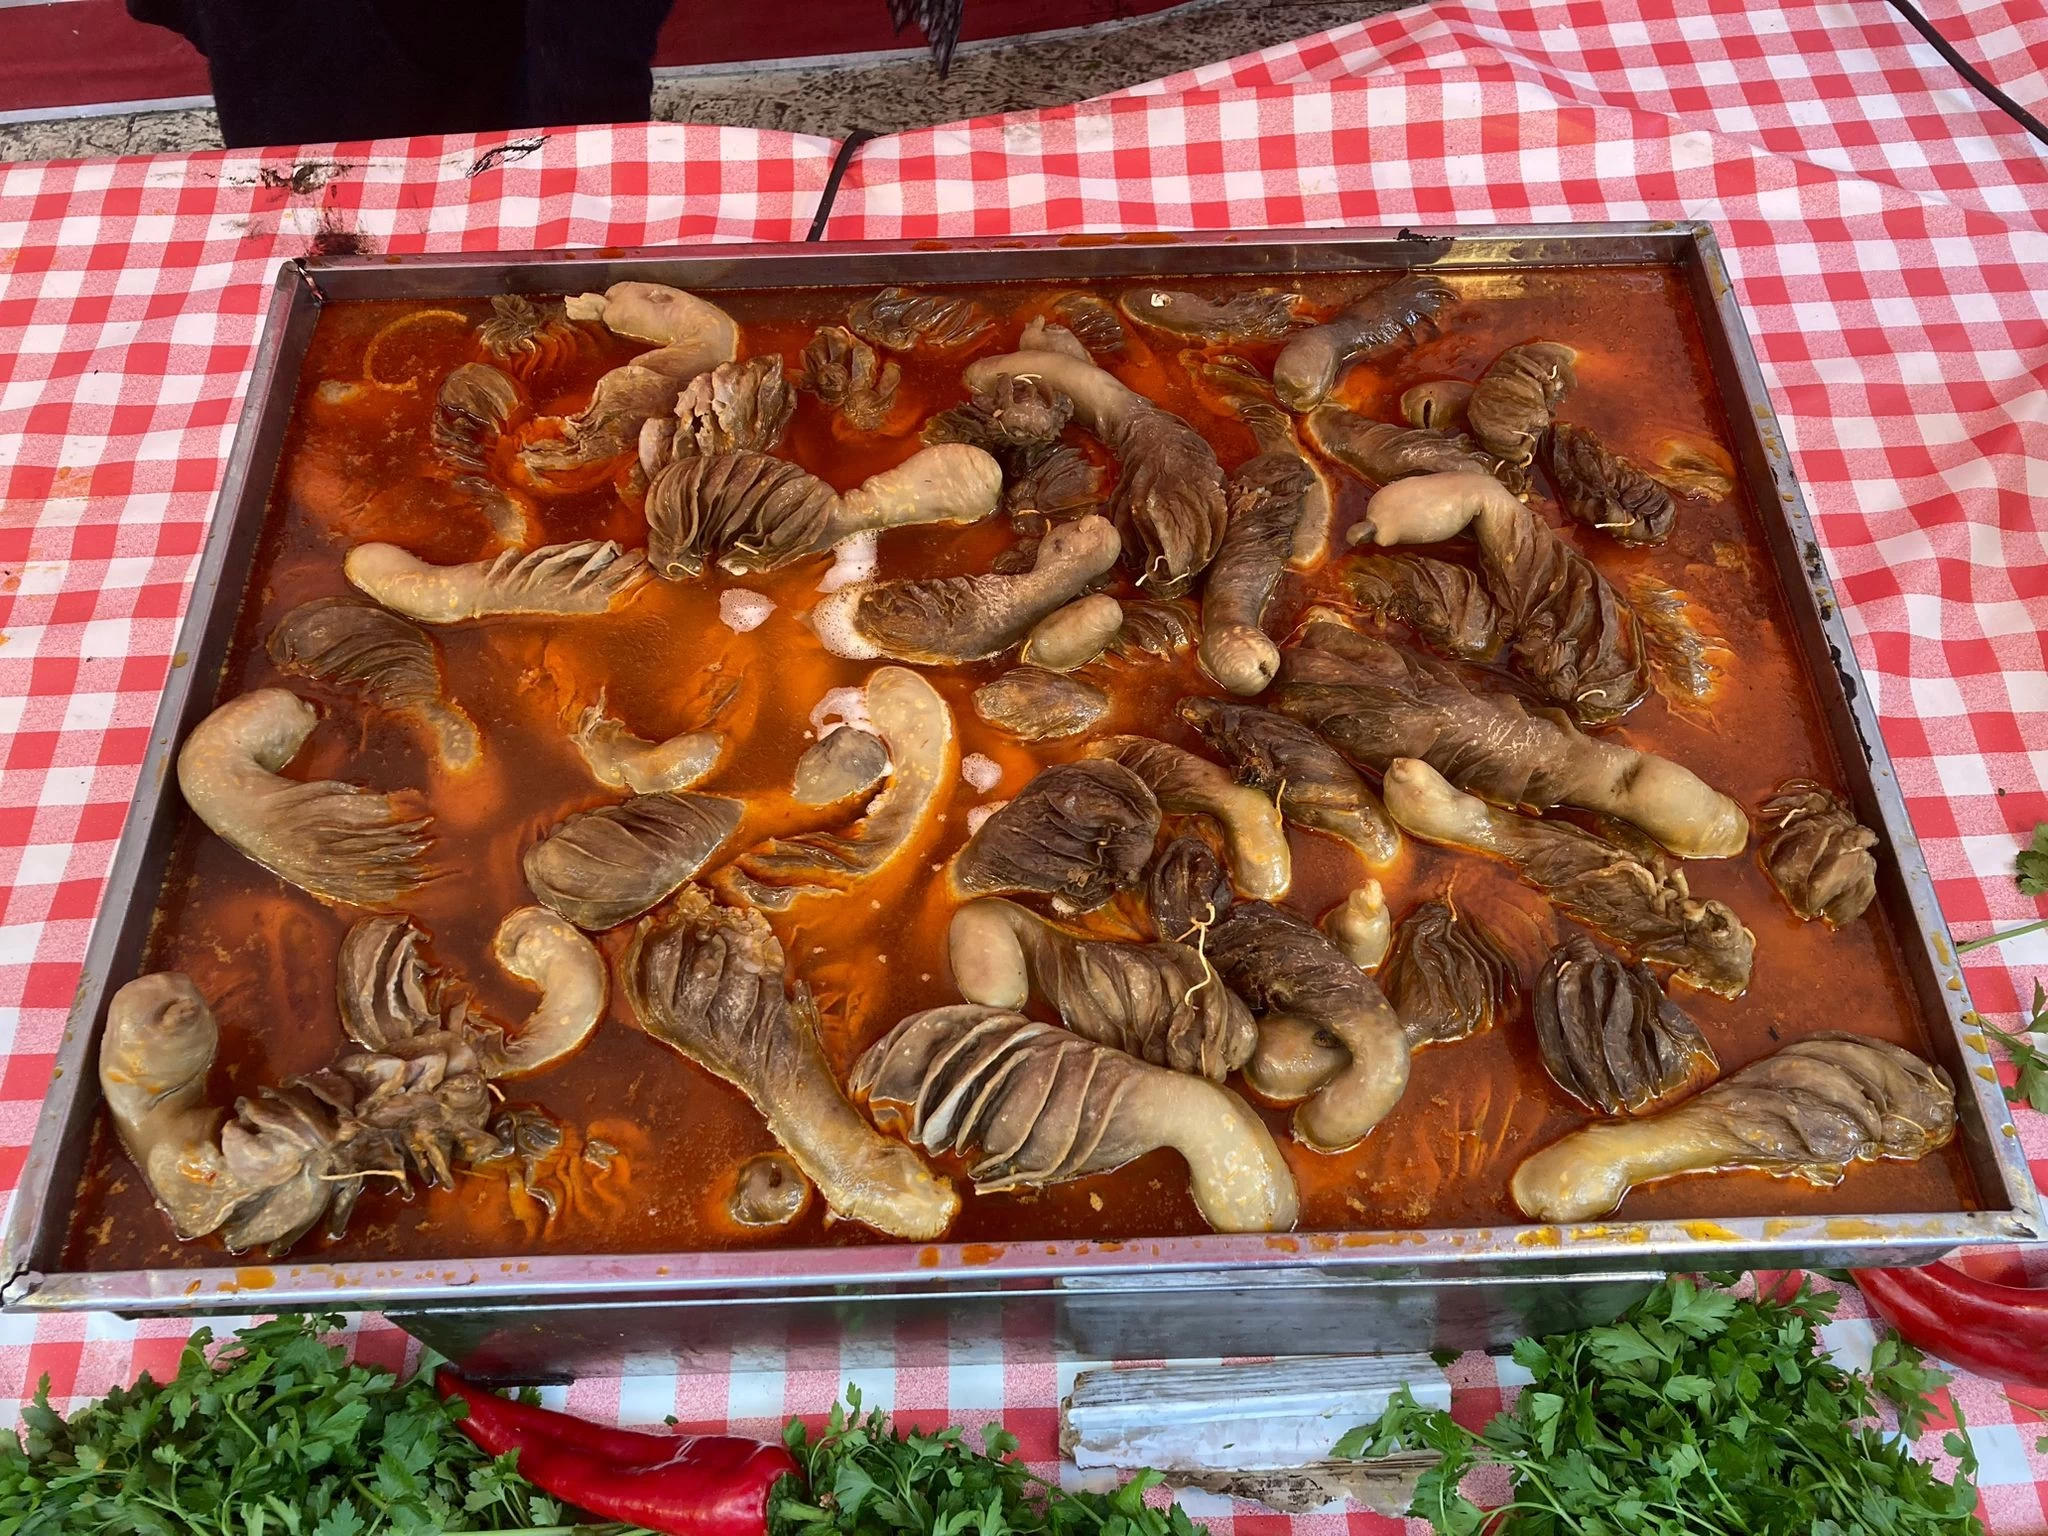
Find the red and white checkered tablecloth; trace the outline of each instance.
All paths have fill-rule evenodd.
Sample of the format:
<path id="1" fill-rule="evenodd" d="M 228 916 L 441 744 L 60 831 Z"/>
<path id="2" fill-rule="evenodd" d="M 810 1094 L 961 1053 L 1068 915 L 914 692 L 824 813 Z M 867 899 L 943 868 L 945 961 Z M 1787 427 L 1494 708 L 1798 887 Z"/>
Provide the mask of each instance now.
<path id="1" fill-rule="evenodd" d="M 848 174 L 829 228 L 835 238 L 931 237 L 1090 230 L 1704 218 L 1716 227 L 1813 510 L 1910 809 L 1951 923 L 1965 937 L 2041 915 L 2009 878 L 2014 850 L 2048 801 L 2048 154 L 1979 98 L 1879 1 L 1733 0 L 1446 0 L 1086 103 L 899 135 L 867 146 Z M 650 125 L 494 137 L 0 168 L 0 1188 L 18 1173 L 136 773 L 238 410 L 269 279 L 280 258 L 347 244 L 396 253 L 801 238 L 835 147 L 830 141 L 715 127 Z M 580 1412 L 759 1429 L 828 1404 L 843 1378 L 745 1354 L 723 1373 L 580 1382 L 567 1396 Z M 183 1326 L 77 1316 L 0 1320 L 0 1420 L 48 1373 L 60 1406 L 175 1361 Z M 922 1419 L 1007 1420 L 1035 1459 L 1052 1460 L 1056 1404 L 1073 1366 L 1019 1362 L 848 1371 L 870 1398 Z M 2048 1460 L 2032 1450 L 2048 1395 L 1958 1383 L 1982 1460 L 1987 1521 L 2000 1536 L 2048 1530 Z M 2020 102 L 2048 114 L 2048 12 L 2038 0 L 1929 0 L 1932 19 Z M 2048 934 L 1971 957 L 1977 1005 L 2009 1024 L 2022 990 L 2048 969 Z M 1479 1423 L 1513 1385 L 1512 1368 L 1470 1355 L 1454 1368 L 1460 1416 Z M 1392 1532 L 1400 1523 L 1357 1514 L 1291 1521 L 1303 1536 Z M 400 1364 L 405 1337 L 376 1319 L 355 1328 L 361 1354 Z M 1219 1536 L 1276 1536 L 1281 1519 L 1213 1514 Z M 2048 1125 L 2022 1111 L 2019 1124 L 2038 1169 L 2048 1162 Z M 1834 1330 L 1852 1352 L 1869 1327 L 1851 1319 Z M 291 177 L 315 159 L 341 169 Z"/>

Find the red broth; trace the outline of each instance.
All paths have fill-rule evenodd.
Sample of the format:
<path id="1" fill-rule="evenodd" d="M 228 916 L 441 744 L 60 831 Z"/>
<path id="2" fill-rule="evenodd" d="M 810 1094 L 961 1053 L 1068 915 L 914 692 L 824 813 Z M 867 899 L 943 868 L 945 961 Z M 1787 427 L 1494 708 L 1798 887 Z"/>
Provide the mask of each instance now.
<path id="1" fill-rule="evenodd" d="M 494 966 L 488 942 L 502 915 L 527 902 L 520 853 L 561 816 L 615 799 L 592 781 L 567 737 L 577 713 L 603 690 L 610 711 L 653 740 L 701 725 L 718 699 L 737 744 L 703 790 L 758 800 L 785 788 L 826 691 L 862 682 L 873 666 L 830 656 L 803 623 L 827 556 L 766 576 L 651 583 L 613 615 L 564 621 L 493 620 L 437 630 L 450 690 L 483 730 L 487 765 L 460 784 L 436 776 L 409 728 L 273 668 L 261 643 L 284 612 L 310 598 L 347 593 L 341 557 L 357 541 L 390 539 L 437 563 L 479 559 L 497 548 L 476 506 L 435 476 L 428 434 L 439 379 L 479 354 L 472 329 L 488 304 L 331 303 L 319 317 L 222 696 L 282 683 L 321 703 L 323 719 L 290 771 L 388 790 L 422 786 L 436 818 L 438 879 L 410 904 L 439 966 L 468 982 L 493 1016 L 517 1021 L 534 1000 Z M 333 1261 L 876 1243 L 880 1235 L 811 1207 L 793 1226 L 767 1233 L 737 1227 L 724 1212 L 737 1165 L 774 1142 L 740 1093 L 633 1029 L 619 999 L 582 1052 L 554 1070 L 502 1084 L 510 1104 L 539 1105 L 567 1128 L 570 1152 L 592 1137 L 620 1149 L 608 1174 L 570 1157 L 542 1173 L 557 1195 L 553 1218 L 492 1167 L 465 1171 L 452 1191 L 367 1190 L 344 1237 L 302 1239 L 294 1255 Z M 1300 1183 L 1302 1231 L 1388 1231 L 1517 1223 L 1506 1185 L 1518 1160 L 1589 1118 L 1546 1077 L 1528 1016 L 1527 989 L 1562 922 L 1498 865 L 1411 842 L 1383 883 L 1396 916 L 1446 891 L 1501 937 L 1524 983 L 1507 1020 L 1480 1038 L 1420 1052 L 1404 1102 L 1360 1147 L 1332 1157 L 1291 1142 L 1284 1109 L 1264 1110 Z M 1579 384 L 1558 413 L 1637 458 L 1670 433 L 1729 441 L 1688 293 L 1666 269 L 1606 268 L 1452 275 L 1461 298 L 1437 336 L 1383 367 L 1354 370 L 1338 398 L 1368 415 L 1395 420 L 1400 392 L 1430 377 L 1476 377 L 1505 346 L 1543 336 L 1580 348 Z M 1841 781 L 1746 491 L 1722 503 L 1684 501 L 1667 545 L 1631 551 L 1572 523 L 1562 529 L 1621 588 L 1642 571 L 1687 594 L 1703 627 L 1734 642 L 1711 708 L 1682 712 L 1654 693 L 1615 734 L 1677 760 L 1752 807 L 1791 775 Z M 157 914 L 147 965 L 189 972 L 221 1019 L 215 1102 L 323 1065 L 344 1046 L 334 995 L 335 952 L 351 917 L 281 883 L 188 819 Z M 822 1008 L 829 1051 L 840 1070 L 906 1013 L 956 1000 L 946 968 L 944 863 L 965 840 L 972 808 L 1014 795 L 1042 765 L 1080 755 L 1084 738 L 1025 746 L 976 718 L 968 696 L 1005 668 L 1001 661 L 925 673 L 953 706 L 962 750 L 991 760 L 1002 776 L 986 793 L 957 783 L 938 840 L 915 866 L 850 895 L 802 901 L 769 919 Z M 1845 1027 L 1926 1051 L 1891 927 L 1879 910 L 1840 932 L 1793 919 L 1753 856 L 1685 865 L 1694 895 L 1726 901 L 1757 935 L 1755 982 L 1740 1000 L 1678 990 L 1729 1072 L 1808 1032 Z M 1176 1155 L 1160 1151 L 1117 1171 L 1042 1190 L 964 1198 L 953 1241 L 1127 1239 L 1204 1231 Z M 1977 1201 L 1959 1150 L 1913 1163 L 1859 1166 L 1832 1190 L 1756 1175 L 1679 1179 L 1631 1194 L 1622 1218 L 1959 1210 Z M 65 1261 L 92 1270 L 223 1263 L 218 1238 L 180 1243 L 100 1116 Z M 783 452 L 841 489 L 911 455 L 924 418 L 962 398 L 961 358 L 911 357 L 883 435 L 850 434 L 806 394 Z M 1103 731 L 1143 732 L 1199 748 L 1172 708 L 1188 692 L 1216 692 L 1186 653 L 1172 662 L 1097 662 L 1088 671 L 1115 699 Z M 1135 333 L 1113 372 L 1198 426 L 1229 470 L 1254 452 L 1249 432 L 1203 402 L 1173 340 Z M 844 320 L 845 293 L 807 290 L 725 293 L 750 355 L 780 351 L 793 373 L 816 325 Z M 971 528 L 896 531 L 881 541 L 883 577 L 982 571 L 1016 535 L 1001 516 Z M 1367 874 L 1349 847 L 1296 829 L 1290 908 L 1317 918 Z M 585 493 L 540 503 L 548 542 L 607 536 L 637 546 L 645 528 L 608 478 Z M 637 344 L 594 338 L 579 362 L 548 375 L 539 410 L 572 410 Z M 1002 322 L 977 355 L 1001 350 L 1065 288 L 1003 284 L 977 294 Z M 1341 555 L 1310 577 L 1287 576 L 1268 626 L 1280 634 L 1309 603 L 1343 600 Z M 321 382 L 359 380 L 378 333 L 375 376 L 417 384 L 340 407 L 315 394 Z M 768 621 L 743 635 L 720 623 L 719 593 L 735 586 L 773 600 Z M 1370 489 L 1335 468 L 1342 528 L 1359 518 Z M 1112 906 L 1089 921 L 1096 934 L 1131 937 L 1135 911 Z M 1333 308 L 1365 284 L 1315 277 L 1304 290 Z M 1186 286 L 1225 295 L 1249 280 L 1208 278 Z M 1265 368 L 1275 345 L 1233 348 Z M 626 929 L 599 939 L 616 956 Z"/>

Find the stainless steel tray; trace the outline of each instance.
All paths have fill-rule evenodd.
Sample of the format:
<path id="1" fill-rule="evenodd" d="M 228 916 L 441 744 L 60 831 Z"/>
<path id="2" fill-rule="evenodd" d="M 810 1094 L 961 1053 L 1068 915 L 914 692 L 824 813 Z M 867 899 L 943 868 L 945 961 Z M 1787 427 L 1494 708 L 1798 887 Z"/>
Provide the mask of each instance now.
<path id="1" fill-rule="evenodd" d="M 109 1308 L 132 1314 L 199 1314 L 293 1307 L 382 1308 L 477 1367 L 506 1374 L 602 1368 L 650 1356 L 684 1361 L 752 1340 L 774 1344 L 785 1361 L 814 1350 L 843 1363 L 847 1342 L 880 1337 L 902 1354 L 918 1338 L 954 1357 L 1044 1347 L 1114 1355 L 1270 1353 L 1489 1342 L 1611 1314 L 1666 1270 L 1913 1263 L 1961 1245 L 2029 1239 L 2041 1229 L 2040 1203 L 1980 1035 L 1965 1024 L 1965 988 L 1712 233 L 1706 225 L 1644 224 L 1410 232 L 1332 230 L 1107 241 L 1011 240 L 931 245 L 851 244 L 290 262 L 280 270 L 220 501 L 53 1078 L 0 1249 L 5 1306 L 22 1312 Z M 1888 836 L 1879 885 L 1936 1052 L 1960 1089 L 1961 1139 L 1983 1202 L 1982 1212 L 1641 1222 L 1278 1236 L 1213 1235 L 1129 1242 L 950 1245 L 255 1266 L 70 1273 L 58 1267 L 97 1100 L 93 1064 L 106 998 L 135 972 L 182 814 L 169 770 L 176 743 L 213 705 L 282 447 L 300 364 L 324 301 L 569 293 L 640 278 L 701 290 L 1364 271 L 1431 265 L 1459 270 L 1645 264 L 1673 267 L 1689 286 L 1739 457 L 1859 816 Z"/>

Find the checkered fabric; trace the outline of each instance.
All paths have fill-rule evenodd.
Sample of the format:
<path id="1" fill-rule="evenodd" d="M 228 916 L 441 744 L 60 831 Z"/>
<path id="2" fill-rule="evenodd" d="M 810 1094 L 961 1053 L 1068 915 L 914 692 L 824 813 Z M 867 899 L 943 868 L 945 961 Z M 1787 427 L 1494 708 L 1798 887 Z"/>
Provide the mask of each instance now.
<path id="1" fill-rule="evenodd" d="M 2042 915 L 2010 879 L 2013 852 L 2048 804 L 2048 157 L 1880 4 L 1753 0 L 1477 0 L 1418 8 L 1071 107 L 909 133 L 869 144 L 846 177 L 828 232 L 841 239 L 1190 228 L 1704 218 L 1719 232 L 1946 913 L 1961 938 Z M 17 1175 L 142 751 L 245 383 L 269 277 L 279 259 L 314 250 L 477 250 L 801 238 L 835 147 L 828 141 L 719 128 L 658 125 L 0 169 L 0 1188 Z M 749 1354 L 723 1372 L 579 1382 L 567 1401 L 592 1416 L 759 1429 L 829 1404 L 841 1378 Z M 182 1326 L 81 1316 L 0 1320 L 0 1418 L 47 1372 L 59 1407 L 176 1360 Z M 1004 1419 L 1036 1460 L 1053 1461 L 1056 1403 L 1074 1367 L 1017 1362 L 851 1371 L 868 1396 L 923 1421 Z M 2000 1534 L 2048 1530 L 2048 1459 L 2033 1452 L 2048 1394 L 1957 1383 L 1982 1461 L 1986 1520 Z M 2048 114 L 2048 13 L 2037 0 L 1928 0 L 1934 22 L 2017 100 Z M 2001 1024 L 2048 959 L 2048 933 L 1970 957 L 1975 1000 Z M 1401 1523 L 1358 1514 L 1280 1519 L 1200 1505 L 1222 1536 L 1392 1532 Z M 1460 1418 L 1481 1422 L 1515 1386 L 1512 1367 L 1471 1355 L 1453 1367 Z M 373 1318 L 351 1330 L 359 1354 L 400 1365 L 405 1337 Z M 1850 1296 L 1833 1341 L 1851 1356 L 1872 1337 Z M 2022 1111 L 2021 1130 L 2038 1168 L 2048 1160 L 2048 1125 Z"/>

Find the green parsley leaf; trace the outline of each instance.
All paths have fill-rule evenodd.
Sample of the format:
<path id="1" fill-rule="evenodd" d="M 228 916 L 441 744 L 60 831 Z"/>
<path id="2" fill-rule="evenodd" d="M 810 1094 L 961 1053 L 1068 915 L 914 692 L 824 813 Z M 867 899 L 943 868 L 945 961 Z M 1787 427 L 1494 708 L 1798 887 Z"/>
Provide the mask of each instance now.
<path id="1" fill-rule="evenodd" d="M 1736 1299 L 1724 1290 L 1696 1287 L 1681 1277 L 1673 1286 L 1668 1321 L 1693 1339 L 1704 1339 L 1722 1334 L 1736 1311 Z"/>
<path id="2" fill-rule="evenodd" d="M 2033 1035 L 2048 1029 L 2048 990 L 2038 978 L 2034 985 L 2030 1015 L 2017 1031 L 2007 1031 L 1974 1014 L 1970 1020 L 1995 1042 L 2015 1067 L 2016 1081 L 2002 1090 L 2010 1103 L 2026 1103 L 2037 1112 L 2048 1113 L 2048 1055 L 2033 1043 Z"/>
<path id="3" fill-rule="evenodd" d="M 2034 829 L 2030 847 L 2019 852 L 2015 858 L 2015 875 L 2018 888 L 2023 895 L 2034 897 L 2048 896 L 2048 823 L 2039 823 Z M 2001 944 L 2011 939 L 2048 929 L 2048 919 L 2041 919 L 1957 943 L 1955 949 L 1958 956 L 1989 946 Z"/>
<path id="4" fill-rule="evenodd" d="M 517 1475 L 514 1457 L 490 1458 L 470 1441 L 424 1375 L 402 1383 L 390 1373 L 351 1362 L 321 1336 L 341 1326 L 338 1316 L 284 1316 L 244 1330 L 215 1352 L 211 1331 L 202 1328 L 187 1342 L 174 1380 L 160 1384 L 148 1375 L 63 1419 L 49 1408 L 47 1377 L 23 1412 L 21 1432 L 0 1435 L 0 1536 L 424 1536 L 431 1532 L 562 1530 L 563 1509 Z"/>
<path id="5" fill-rule="evenodd" d="M 1516 1345 L 1515 1357 L 1534 1377 L 1513 1406 L 1474 1435 L 1443 1413 L 1421 1410 L 1404 1388 L 1379 1420 L 1344 1436 L 1339 1457 L 1378 1456 L 1397 1449 L 1437 1451 L 1444 1460 L 1420 1480 L 1409 1511 L 1443 1536 L 1861 1536 L 1983 1536 L 1975 1516 L 1974 1459 L 1959 1415 L 1948 1446 L 1963 1468 L 1955 1483 L 1943 1482 L 1876 1420 L 1879 1396 L 1894 1400 L 1910 1433 L 1933 1411 L 1925 1396 L 1945 1380 L 1906 1345 L 1881 1342 L 1869 1374 L 1843 1371 L 1822 1351 L 1817 1329 L 1831 1317 L 1836 1299 L 1805 1286 L 1789 1300 L 1751 1300 L 1678 1277 L 1659 1286 L 1614 1324 Z M 1480 1465 L 1508 1468 L 1512 1496 L 1503 1506 L 1482 1511 L 1458 1490 L 1466 1474 Z"/>
<path id="6" fill-rule="evenodd" d="M 971 1450 L 958 1427 L 934 1432 L 900 1430 L 881 1409 L 862 1414 L 860 1393 L 849 1383 L 843 1407 L 835 1403 L 825 1430 L 814 1439 L 799 1419 L 786 1426 L 784 1439 L 804 1474 L 803 1484 L 791 1478 L 773 1490 L 769 1505 L 770 1536 L 1202 1536 L 1203 1530 L 1175 1505 L 1161 1510 L 1145 1503 L 1145 1494 L 1162 1480 L 1156 1472 L 1144 1472 L 1109 1493 L 1067 1492 L 1037 1476 L 1015 1458 L 1017 1438 L 993 1425 L 981 1431 L 982 1451 Z"/>
<path id="7" fill-rule="evenodd" d="M 1376 1425 L 1358 1425 L 1344 1433 L 1332 1448 L 1332 1459 L 1343 1460 L 1361 1459 L 1369 1455 L 1367 1447 L 1374 1442 Z"/>
<path id="8" fill-rule="evenodd" d="M 1944 1372 L 1926 1365 L 1923 1353 L 1893 1333 L 1889 1333 L 1874 1346 L 1871 1369 L 1872 1384 L 1876 1391 L 1895 1406 L 1901 1431 L 1909 1438 L 1918 1439 L 1935 1407 L 1929 1396 L 1951 1379 Z"/>
<path id="9" fill-rule="evenodd" d="M 2048 821 L 2034 827 L 2030 847 L 2016 855 L 2016 877 L 2018 888 L 2023 895 L 2034 897 L 2048 896 Z"/>

